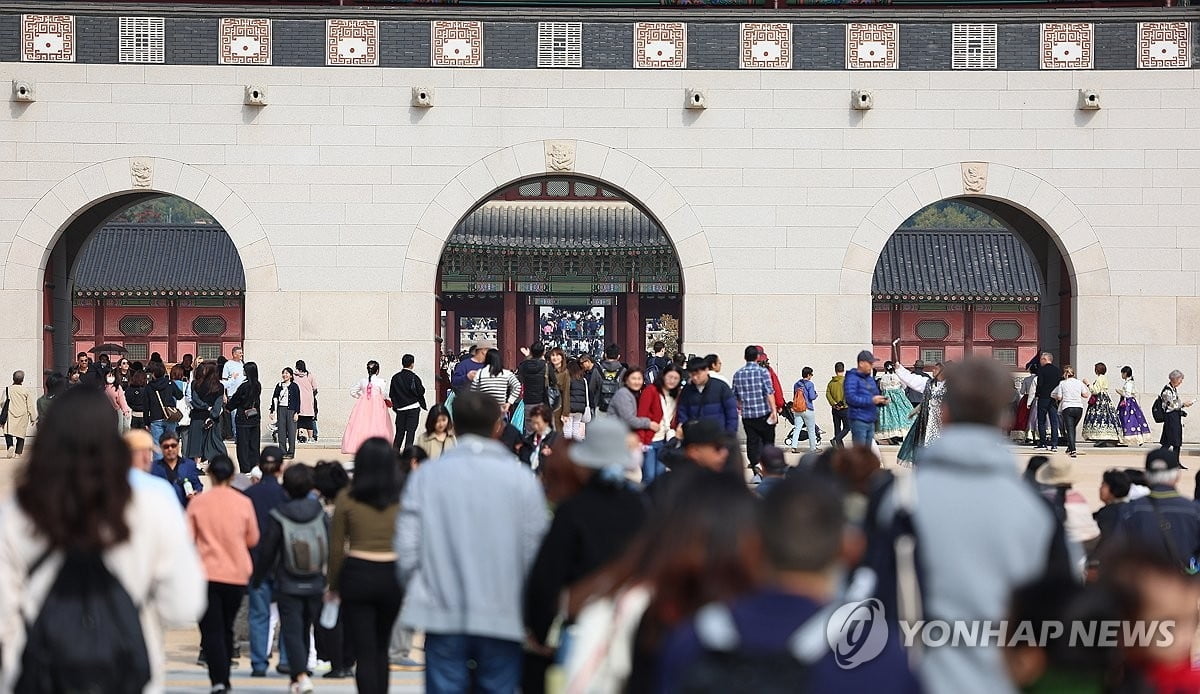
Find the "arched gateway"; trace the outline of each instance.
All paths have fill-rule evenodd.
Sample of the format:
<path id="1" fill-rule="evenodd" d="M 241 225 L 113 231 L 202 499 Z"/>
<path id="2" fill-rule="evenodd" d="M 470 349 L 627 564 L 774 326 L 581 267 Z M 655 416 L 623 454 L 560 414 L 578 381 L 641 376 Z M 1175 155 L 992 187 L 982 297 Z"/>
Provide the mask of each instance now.
<path id="1" fill-rule="evenodd" d="M 537 341 L 562 348 L 570 355 L 589 353 L 599 358 L 607 344 L 617 344 L 628 360 L 639 364 L 648 347 L 658 339 L 670 344 L 668 352 L 673 354 L 679 341 L 682 297 L 682 273 L 673 247 L 657 221 L 621 193 L 595 179 L 557 175 L 527 179 L 501 190 L 470 212 L 456 227 L 447 242 L 438 268 L 439 330 L 443 353 L 453 356 L 465 351 L 480 338 L 498 343 L 509 364 L 518 360 L 517 348 Z"/>

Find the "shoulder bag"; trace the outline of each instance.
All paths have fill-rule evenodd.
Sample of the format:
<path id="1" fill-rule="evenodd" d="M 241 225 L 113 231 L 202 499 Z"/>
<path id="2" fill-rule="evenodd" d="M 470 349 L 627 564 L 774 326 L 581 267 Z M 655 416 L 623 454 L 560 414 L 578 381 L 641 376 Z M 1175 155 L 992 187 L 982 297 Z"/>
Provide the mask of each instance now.
<path id="1" fill-rule="evenodd" d="M 154 390 L 155 394 L 163 413 L 165 419 L 176 423 L 182 420 L 183 416 L 181 411 L 176 407 L 166 407 L 158 390 Z"/>
<path id="2" fill-rule="evenodd" d="M 6 386 L 5 391 L 5 397 L 3 405 L 0 409 L 0 426 L 6 426 L 9 416 L 9 396 L 8 389 Z"/>

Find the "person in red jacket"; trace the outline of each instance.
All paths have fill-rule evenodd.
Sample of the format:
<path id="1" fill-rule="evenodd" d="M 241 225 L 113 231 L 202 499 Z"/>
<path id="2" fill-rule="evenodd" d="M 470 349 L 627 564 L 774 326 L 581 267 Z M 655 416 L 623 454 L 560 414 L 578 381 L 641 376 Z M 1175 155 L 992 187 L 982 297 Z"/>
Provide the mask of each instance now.
<path id="1" fill-rule="evenodd" d="M 661 452 L 666 445 L 675 435 L 677 403 L 682 386 L 682 373 L 671 363 L 660 370 L 654 383 L 645 384 L 640 394 L 637 414 L 661 425 L 657 431 L 641 430 L 637 432 L 643 446 L 643 483 L 648 484 L 667 470 L 661 460 Z"/>
<path id="2" fill-rule="evenodd" d="M 758 354 L 757 363 L 767 369 L 770 375 L 774 392 L 775 405 L 777 413 L 782 411 L 785 405 L 784 392 L 777 374 L 769 363 L 769 359 L 762 346 L 757 346 Z"/>

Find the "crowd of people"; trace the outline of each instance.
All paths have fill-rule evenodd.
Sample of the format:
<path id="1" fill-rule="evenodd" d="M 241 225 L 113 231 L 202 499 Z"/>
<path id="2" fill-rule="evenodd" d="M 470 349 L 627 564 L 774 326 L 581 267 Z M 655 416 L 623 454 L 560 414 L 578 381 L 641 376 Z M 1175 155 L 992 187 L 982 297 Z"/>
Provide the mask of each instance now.
<path id="1" fill-rule="evenodd" d="M 540 326 L 540 342 L 548 348 L 557 347 L 569 353 L 576 354 L 588 353 L 594 358 L 600 358 L 605 344 L 605 317 L 602 309 L 581 309 L 551 308 L 543 307 L 539 316 Z"/>
<path id="2" fill-rule="evenodd" d="M 1191 662 L 1199 596 L 1200 506 L 1178 494 L 1179 456 L 1167 446 L 1149 452 L 1144 470 L 1110 470 L 1099 492 L 1105 506 L 1092 516 L 1067 456 L 1034 460 L 1022 480 L 1008 436 L 1013 415 L 1012 376 L 992 360 L 971 357 L 946 367 L 938 435 L 921 446 L 914 472 L 885 470 L 869 444 L 876 430 L 858 410 L 900 394 L 870 378 L 866 352 L 844 386 L 852 444 L 811 453 L 791 468 L 763 432 L 778 417 L 774 379 L 752 345 L 728 386 L 704 357 L 688 360 L 686 380 L 673 361 L 624 367 L 621 384 L 581 437 L 566 435 L 570 419 L 545 403 L 527 405 L 528 438 L 505 416 L 510 394 L 481 386 L 469 375 L 449 407 L 434 406 L 418 444 L 437 441 L 434 454 L 408 440 L 373 436 L 358 444 L 352 477 L 338 463 L 300 464 L 272 445 L 258 453 L 256 483 L 245 486 L 227 454 L 210 457 L 206 481 L 178 454 L 178 435 L 164 431 L 157 461 L 148 428 L 118 432 L 109 398 L 94 388 L 71 388 L 49 402 L 13 497 L 0 505 L 0 617 L 5 685 L 69 692 L 118 676 L 152 692 L 163 690 L 163 629 L 197 624 L 213 692 L 229 692 L 237 608 L 248 599 L 252 676 L 269 675 L 272 604 L 277 608 L 281 647 L 278 667 L 294 692 L 314 691 L 312 659 L 333 662 L 332 677 L 354 676 L 358 692 L 387 692 L 391 653 L 410 648 L 414 631 L 424 634 L 425 690 L 432 692 L 1018 691 L 1173 692 L 1200 690 L 1200 671 Z M 906 645 L 899 628 L 887 629 L 871 658 L 848 668 L 825 630 L 837 607 L 877 599 L 886 621 L 961 617 L 989 621 L 1172 620 L 1173 642 L 1139 647 L 1121 641 L 1082 650 L 1068 647 L 1067 636 L 956 648 Z M 82 621 L 88 647 L 81 650 L 38 615 L 70 619 L 88 590 L 105 592 L 104 613 Z M 738 420 L 762 466 L 762 483 L 747 486 Z M 545 360 L 544 396 L 558 383 L 552 360 Z M 657 449 L 648 469 L 646 448 Z"/>
<path id="3" fill-rule="evenodd" d="M 224 364 L 94 364 L 83 353 L 71 379 L 49 375 L 46 394 L 35 402 L 18 371 L 4 397 L 5 432 L 38 428 L 12 497 L 0 506 L 1 679 L 9 689 L 73 691 L 120 675 L 151 692 L 163 690 L 163 629 L 195 624 L 213 692 L 230 691 L 237 610 L 247 601 L 251 675 L 268 677 L 276 620 L 280 645 L 277 666 L 294 692 L 312 692 L 315 660 L 330 662 L 329 677 L 354 677 L 359 692 L 387 692 L 390 664 L 423 669 L 429 692 L 659 692 L 798 691 L 916 691 L 1200 692 L 1200 669 L 1191 663 L 1200 587 L 1200 503 L 1179 495 L 1183 373 L 1173 372 L 1151 408 L 1164 433 L 1142 469 L 1106 471 L 1095 514 L 1075 482 L 1076 429 L 1097 445 L 1144 444 L 1150 434 L 1128 366 L 1114 407 L 1103 363 L 1084 381 L 1043 353 L 1020 384 L 994 360 L 971 357 L 949 364 L 903 366 L 895 342 L 891 361 L 863 349 L 850 372 L 838 363 L 823 395 L 834 416 L 832 446 L 822 450 L 816 419 L 820 397 L 809 366 L 787 393 L 762 346 L 746 346 L 741 367 L 727 375 L 719 355 L 684 357 L 656 342 L 642 365 L 627 363 L 613 344 L 598 359 L 535 342 L 511 370 L 493 343 L 478 339 L 452 373 L 446 404 L 430 403 L 411 354 L 388 381 L 374 359 L 350 394 L 357 400 L 340 445 L 355 465 L 294 463 L 296 431 L 315 433 L 315 383 L 303 362 L 283 370 L 268 402 L 280 445 L 261 448 L 262 388 L 257 367 L 238 348 Z M 1122 642 L 1080 650 L 1057 638 L 965 648 L 905 644 L 898 623 L 937 618 L 991 621 L 1173 620 L 1173 643 L 1149 647 Z M 889 625 L 874 657 L 848 668 L 827 627 L 837 607 L 875 599 Z M 82 653 L 52 627 L 100 590 L 106 613 L 82 621 L 100 652 Z M 1064 438 L 1067 456 L 1034 455 L 1022 479 L 1011 444 L 1033 419 L 1039 448 L 1051 454 Z M 797 422 L 791 444 L 809 451 L 792 467 L 776 444 L 780 418 Z M 878 443 L 899 444 L 900 471 L 883 469 Z M 220 430 L 228 413 L 236 442 L 232 459 Z M 424 664 L 409 657 L 416 633 L 424 634 Z"/>

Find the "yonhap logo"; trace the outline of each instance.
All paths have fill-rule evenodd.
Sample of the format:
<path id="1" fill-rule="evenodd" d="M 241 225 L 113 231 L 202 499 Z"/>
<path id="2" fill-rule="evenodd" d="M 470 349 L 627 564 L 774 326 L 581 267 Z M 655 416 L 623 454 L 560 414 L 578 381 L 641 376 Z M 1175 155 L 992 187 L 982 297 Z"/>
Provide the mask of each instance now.
<path id="1" fill-rule="evenodd" d="M 883 604 L 877 599 L 868 599 L 858 602 L 849 603 L 839 608 L 831 615 L 826 628 L 826 636 L 838 666 L 844 669 L 852 669 L 872 660 L 882 653 L 888 638 L 888 629 L 884 616 Z"/>

